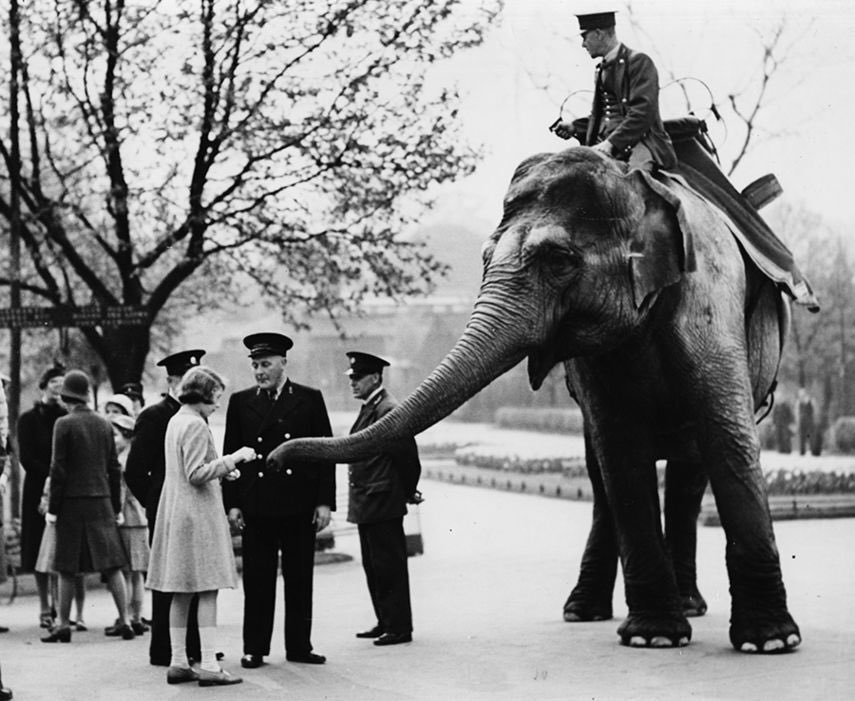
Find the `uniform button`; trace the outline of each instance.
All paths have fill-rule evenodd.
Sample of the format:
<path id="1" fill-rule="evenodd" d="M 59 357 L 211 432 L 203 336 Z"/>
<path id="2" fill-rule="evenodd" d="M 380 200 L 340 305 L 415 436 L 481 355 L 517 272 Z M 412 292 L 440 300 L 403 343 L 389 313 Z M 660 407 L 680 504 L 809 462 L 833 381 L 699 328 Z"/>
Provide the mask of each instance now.
<path id="1" fill-rule="evenodd" d="M 258 473 L 258 477 L 261 478 L 263 478 L 264 474 L 262 471 L 259 471 Z"/>
<path id="2" fill-rule="evenodd" d="M 291 435 L 290 433 L 285 433 L 284 438 L 287 439 L 285 440 L 290 439 Z"/>
<path id="3" fill-rule="evenodd" d="M 292 470 L 290 468 L 285 470 L 287 475 L 291 475 L 292 474 Z"/>
<path id="4" fill-rule="evenodd" d="M 260 443 L 263 441 L 263 438 L 259 436 L 257 439 L 257 442 Z"/>

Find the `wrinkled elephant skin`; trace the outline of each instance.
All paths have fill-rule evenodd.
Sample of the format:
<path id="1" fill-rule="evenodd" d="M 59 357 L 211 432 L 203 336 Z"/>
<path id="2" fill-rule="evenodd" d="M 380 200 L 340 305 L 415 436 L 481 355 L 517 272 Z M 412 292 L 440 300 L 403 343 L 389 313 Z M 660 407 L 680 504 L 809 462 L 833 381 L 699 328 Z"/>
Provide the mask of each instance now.
<path id="1" fill-rule="evenodd" d="M 341 438 L 288 441 L 270 455 L 271 466 L 280 467 L 294 456 L 347 462 L 375 453 L 401 435 L 415 435 L 446 416 L 497 377 L 526 357 L 531 385 L 536 390 L 552 367 L 563 361 L 569 390 L 584 412 L 588 463 L 595 494 L 593 537 L 616 543 L 623 570 L 628 615 L 617 631 L 623 645 L 656 647 L 685 645 L 692 637 L 675 571 L 685 556 L 669 557 L 679 532 L 663 534 L 654 461 L 664 458 L 676 473 L 684 472 L 686 493 L 675 483 L 675 505 L 691 512 L 698 475 L 708 476 L 727 540 L 726 559 L 731 595 L 731 644 L 745 652 L 775 652 L 795 648 L 802 638 L 789 613 L 759 459 L 754 410 L 775 377 L 788 307 L 777 288 L 747 266 L 721 214 L 676 182 L 666 187 L 646 173 L 632 170 L 585 147 L 531 157 L 518 166 L 505 199 L 503 219 L 483 248 L 483 283 L 465 331 L 440 364 L 398 408 L 363 432 Z"/>

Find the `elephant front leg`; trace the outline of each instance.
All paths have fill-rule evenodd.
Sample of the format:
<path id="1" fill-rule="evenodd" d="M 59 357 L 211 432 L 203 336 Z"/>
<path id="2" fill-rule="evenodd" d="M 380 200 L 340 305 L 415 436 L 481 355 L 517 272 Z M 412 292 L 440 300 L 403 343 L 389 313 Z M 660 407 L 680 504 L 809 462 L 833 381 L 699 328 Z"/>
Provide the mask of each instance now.
<path id="1" fill-rule="evenodd" d="M 598 621 L 611 619 L 613 594 L 617 569 L 618 551 L 614 528 L 598 463 L 590 447 L 590 442 L 586 433 L 586 468 L 591 481 L 593 496 L 593 515 L 591 527 L 582 559 L 577 582 L 563 606 L 563 619 L 568 622 Z"/>
<path id="2" fill-rule="evenodd" d="M 738 392 L 735 387 L 727 387 L 706 404 L 710 409 L 701 434 L 701 448 L 722 525 L 726 535 L 726 560 L 732 598 L 730 640 L 735 649 L 745 652 L 780 652 L 795 648 L 801 641 L 799 629 L 788 610 L 778 551 L 776 546 L 763 475 L 759 463 L 759 443 L 751 409 L 749 391 Z M 729 377 L 738 377 L 735 368 Z"/>
<path id="3" fill-rule="evenodd" d="M 652 459 L 641 459 L 636 456 L 649 454 L 649 451 L 633 450 L 629 431 L 622 431 L 601 445 L 611 447 L 602 463 L 605 488 L 615 523 L 624 577 L 628 616 L 618 628 L 621 644 L 635 647 L 672 647 L 688 645 L 693 631 L 683 611 L 674 573 L 663 536 L 655 465 Z"/>
<path id="4" fill-rule="evenodd" d="M 791 650 L 801 643 L 800 631 L 788 610 L 778 551 L 776 545 L 761 471 L 757 461 L 746 467 L 725 460 L 721 467 L 710 473 L 711 482 L 720 518 L 727 537 L 726 560 L 731 592 L 731 616 L 730 639 L 734 648 L 743 652 L 756 652 L 771 653 Z"/>
<path id="5" fill-rule="evenodd" d="M 697 585 L 696 555 L 698 518 L 708 479 L 698 463 L 669 460 L 666 467 L 664 498 L 664 506 L 665 540 L 673 565 L 684 614 L 688 617 L 696 617 L 704 615 L 707 610 L 707 604 Z"/>

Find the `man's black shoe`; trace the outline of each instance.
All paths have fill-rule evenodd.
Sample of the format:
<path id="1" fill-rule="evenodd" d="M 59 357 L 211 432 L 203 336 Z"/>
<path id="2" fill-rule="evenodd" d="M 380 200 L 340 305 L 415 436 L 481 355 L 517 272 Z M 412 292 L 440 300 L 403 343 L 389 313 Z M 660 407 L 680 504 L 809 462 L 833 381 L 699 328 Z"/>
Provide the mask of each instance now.
<path id="1" fill-rule="evenodd" d="M 397 645 L 398 644 L 412 642 L 412 633 L 385 633 L 375 640 L 373 644 L 377 646 Z"/>
<path id="2" fill-rule="evenodd" d="M 263 657 L 264 656 L 260 655 L 246 654 L 241 658 L 240 663 L 243 668 L 258 668 L 264 664 Z"/>
<path id="3" fill-rule="evenodd" d="M 297 655 L 286 655 L 286 659 L 291 662 L 294 662 L 310 664 L 324 664 L 326 660 L 325 656 L 310 652 Z"/>
<path id="4" fill-rule="evenodd" d="M 371 629 L 361 632 L 356 633 L 357 638 L 365 639 L 369 639 L 378 638 L 383 634 L 383 630 L 381 626 L 377 625 Z"/>

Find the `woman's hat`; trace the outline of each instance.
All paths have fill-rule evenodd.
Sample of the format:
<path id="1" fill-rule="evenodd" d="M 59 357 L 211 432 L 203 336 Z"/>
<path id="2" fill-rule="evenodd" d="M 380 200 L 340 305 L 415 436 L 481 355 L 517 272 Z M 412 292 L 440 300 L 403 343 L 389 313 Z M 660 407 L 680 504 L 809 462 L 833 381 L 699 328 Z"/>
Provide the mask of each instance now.
<path id="1" fill-rule="evenodd" d="M 51 379 L 65 375 L 65 367 L 60 363 L 55 363 L 52 367 L 48 368 L 42 375 L 37 386 L 40 390 L 44 390 Z"/>
<path id="2" fill-rule="evenodd" d="M 63 399 L 72 399 L 85 403 L 89 400 L 90 382 L 89 377 L 85 372 L 78 370 L 71 370 L 65 374 L 62 389 L 60 394 Z"/>
<path id="3" fill-rule="evenodd" d="M 114 394 L 104 402 L 105 409 L 108 404 L 113 404 L 119 407 L 130 417 L 134 415 L 134 406 L 131 398 L 124 394 Z"/>

